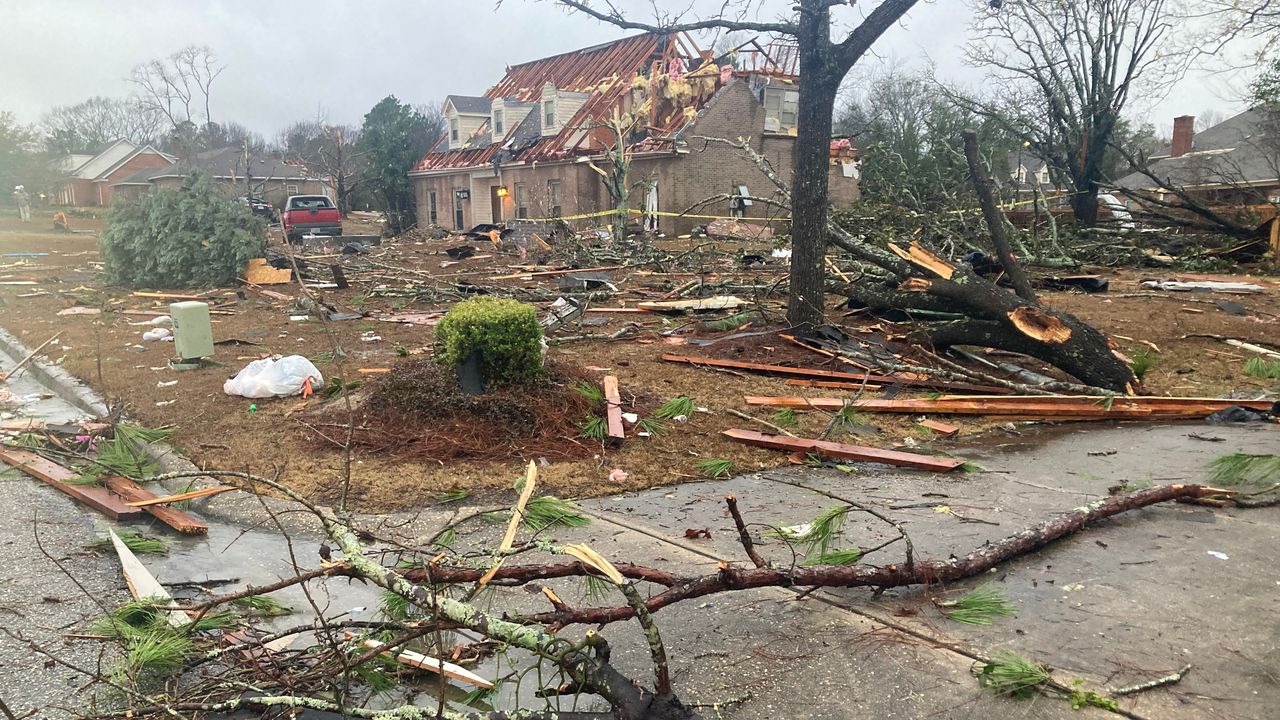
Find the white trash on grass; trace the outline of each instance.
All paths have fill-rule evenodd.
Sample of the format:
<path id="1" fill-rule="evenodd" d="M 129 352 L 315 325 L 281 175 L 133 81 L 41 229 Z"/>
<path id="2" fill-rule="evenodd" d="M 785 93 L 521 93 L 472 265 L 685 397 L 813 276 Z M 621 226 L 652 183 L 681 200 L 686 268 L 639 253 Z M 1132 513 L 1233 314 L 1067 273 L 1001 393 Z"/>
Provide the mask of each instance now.
<path id="1" fill-rule="evenodd" d="M 311 380 L 312 391 L 317 391 L 323 387 L 324 381 L 320 371 L 305 357 L 297 355 L 262 359 L 251 362 L 234 377 L 224 382 L 224 392 L 229 395 L 235 395 L 254 399 L 276 397 L 286 397 L 299 394 L 307 380 Z"/>

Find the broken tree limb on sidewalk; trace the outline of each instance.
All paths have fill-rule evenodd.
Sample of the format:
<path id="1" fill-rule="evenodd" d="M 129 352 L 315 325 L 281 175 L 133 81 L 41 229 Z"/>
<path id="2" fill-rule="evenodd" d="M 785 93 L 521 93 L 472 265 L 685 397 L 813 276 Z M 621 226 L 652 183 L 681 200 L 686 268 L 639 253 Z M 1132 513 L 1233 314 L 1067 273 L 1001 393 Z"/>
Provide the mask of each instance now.
<path id="1" fill-rule="evenodd" d="M 945 390 L 961 390 L 973 392 L 992 393 L 1004 392 L 1001 388 L 940 380 L 914 375 L 895 375 L 889 376 L 864 373 L 853 373 L 725 360 L 664 354 L 661 358 L 667 362 L 682 363 L 691 365 L 740 370 L 776 375 L 821 380 L 870 383 L 887 385 L 894 384 L 912 387 Z"/>
<path id="2" fill-rule="evenodd" d="M 1268 400 L 1253 400 L 1162 397 L 1126 397 L 1098 398 L 1091 396 L 945 396 L 935 399 L 861 399 L 749 396 L 744 401 L 752 406 L 833 411 L 848 406 L 867 412 L 918 414 L 1001 416 L 1020 419 L 1097 420 L 1199 419 L 1235 405 L 1268 412 L 1274 404 Z"/>
<path id="3" fill-rule="evenodd" d="M 60 330 L 59 332 L 32 350 L 11 369 L 6 372 L 0 372 L 0 382 L 6 381 L 12 377 L 16 376 L 24 367 L 35 359 L 41 351 L 54 342 L 61 334 Z"/>
<path id="4" fill-rule="evenodd" d="M 834 459 L 879 463 L 888 465 L 940 472 L 949 472 L 965 464 L 963 460 L 931 456 L 814 439 L 799 438 L 739 429 L 721 431 L 724 436 L 745 444 L 790 452 L 813 453 Z"/>

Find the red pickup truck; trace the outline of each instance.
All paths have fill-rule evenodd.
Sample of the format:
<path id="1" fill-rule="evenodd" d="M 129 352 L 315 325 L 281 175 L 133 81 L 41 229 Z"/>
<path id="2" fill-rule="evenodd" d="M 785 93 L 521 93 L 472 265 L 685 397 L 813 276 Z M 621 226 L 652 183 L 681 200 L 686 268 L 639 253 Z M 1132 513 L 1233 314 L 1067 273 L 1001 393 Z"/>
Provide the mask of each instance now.
<path id="1" fill-rule="evenodd" d="M 342 236 L 341 218 L 339 211 L 328 197 L 321 195 L 300 195 L 287 198 L 282 216 L 282 224 L 287 240 L 292 243 L 301 242 L 304 235 Z"/>

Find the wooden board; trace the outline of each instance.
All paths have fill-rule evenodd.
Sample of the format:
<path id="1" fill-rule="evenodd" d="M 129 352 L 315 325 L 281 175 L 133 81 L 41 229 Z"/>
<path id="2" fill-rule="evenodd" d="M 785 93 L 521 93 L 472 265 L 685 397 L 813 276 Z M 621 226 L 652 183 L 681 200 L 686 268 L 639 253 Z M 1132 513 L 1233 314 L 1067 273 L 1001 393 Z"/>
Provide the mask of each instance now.
<path id="1" fill-rule="evenodd" d="M 881 389 L 884 385 L 873 383 L 862 383 L 839 381 L 827 381 L 803 379 L 793 379 L 786 380 L 786 385 L 790 386 L 831 389 L 855 390 L 876 390 Z"/>
<path id="2" fill-rule="evenodd" d="M 748 430 L 732 429 L 721 432 L 727 437 L 746 444 L 791 452 L 809 453 L 814 452 L 830 458 L 877 463 L 940 472 L 948 472 L 964 464 L 963 460 L 931 456 L 813 439 L 797 438 Z"/>
<path id="3" fill-rule="evenodd" d="M 607 375 L 603 379 L 603 387 L 606 403 L 606 414 L 607 434 L 609 438 L 620 441 L 625 438 L 618 381 L 617 376 Z"/>
<path id="4" fill-rule="evenodd" d="M 918 425 L 942 437 L 947 438 L 955 437 L 959 432 L 960 428 L 956 426 L 933 420 L 926 419 L 919 422 Z"/>
<path id="5" fill-rule="evenodd" d="M 292 282 L 293 273 L 291 268 L 279 269 L 271 266 L 265 258 L 249 259 L 244 276 L 247 282 L 257 285 L 287 284 Z"/>
<path id="6" fill-rule="evenodd" d="M 77 479 L 79 474 L 63 466 L 48 460 L 32 452 L 10 448 L 0 448 L 0 460 L 42 481 L 78 501 L 89 506 L 114 520 L 141 516 L 145 512 L 140 509 L 127 506 L 124 500 L 103 487 L 70 484 L 66 481 Z"/>
<path id="7" fill-rule="evenodd" d="M 690 357 L 666 354 L 662 356 L 663 361 L 741 370 L 786 376 L 835 381 L 862 382 L 886 384 L 998 394 L 1007 392 L 1001 388 L 945 381 L 915 376 L 889 376 L 864 373 L 852 373 L 809 368 L 801 368 L 705 358 Z"/>
<path id="8" fill-rule="evenodd" d="M 145 567 L 112 529 L 108 529 L 110 539 L 119 557 L 122 567 L 122 573 L 125 581 L 135 599 L 158 598 L 172 602 L 172 596 Z M 184 627 L 192 619 L 181 610 L 170 610 L 166 614 L 169 624 L 176 628 Z"/>
<path id="9" fill-rule="evenodd" d="M 207 534 L 208 526 L 199 520 L 182 511 L 156 504 L 141 506 L 141 508 L 179 533 L 197 535 Z M 121 477 L 105 477 L 103 482 L 112 492 L 125 499 L 126 503 L 133 503 L 158 500 L 157 496 L 129 479 Z M 129 504 L 126 506 L 137 510 L 140 506 Z"/>

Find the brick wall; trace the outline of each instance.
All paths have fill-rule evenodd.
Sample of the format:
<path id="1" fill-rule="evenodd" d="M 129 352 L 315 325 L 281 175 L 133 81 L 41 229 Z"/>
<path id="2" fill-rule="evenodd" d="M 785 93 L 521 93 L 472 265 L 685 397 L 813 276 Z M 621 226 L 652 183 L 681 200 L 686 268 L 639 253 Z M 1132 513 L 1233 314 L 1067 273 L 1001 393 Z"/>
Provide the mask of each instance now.
<path id="1" fill-rule="evenodd" d="M 791 179 L 793 136 L 764 134 L 764 108 L 752 92 L 748 81 L 739 79 L 719 92 L 684 134 L 688 152 L 641 155 L 633 160 L 630 176 L 634 187 L 631 208 L 643 208 L 644 192 L 639 186 L 647 179 L 657 182 L 660 211 L 678 213 L 711 196 L 729 193 L 738 185 L 746 185 L 751 196 L 775 198 L 777 189 L 742 151 L 725 145 L 700 141 L 697 136 L 747 140 L 788 183 Z M 528 218 L 542 218 L 550 215 L 547 180 L 560 180 L 562 217 L 608 210 L 613 206 L 598 175 L 583 162 L 560 162 L 503 168 L 501 175 L 472 183 L 470 172 L 462 169 L 456 175 L 415 178 L 420 224 L 428 226 L 428 192 L 436 190 L 439 209 L 437 223 L 446 228 L 462 229 L 490 221 L 488 192 L 491 185 L 504 185 L 510 193 L 504 200 L 503 218 L 516 218 L 517 184 L 525 185 L 528 195 Z M 844 177 L 840 165 L 833 165 L 829 176 L 831 201 L 840 206 L 858 199 L 858 180 Z M 687 233 L 692 227 L 709 223 L 708 218 L 659 218 L 659 230 L 670 235 Z M 455 228 L 452 209 L 453 191 L 458 187 L 472 190 L 472 201 L 464 201 L 463 227 Z M 786 211 L 759 202 L 746 210 L 745 217 L 765 218 L 789 215 Z M 731 214 L 728 200 L 722 200 L 696 210 L 692 214 L 723 216 Z M 574 222 L 575 227 L 608 224 L 610 217 Z M 771 222 L 776 230 L 785 230 L 786 221 Z M 477 193 L 486 194 L 477 204 Z M 472 208 L 478 208 L 480 216 L 474 215 Z"/>
<path id="2" fill-rule="evenodd" d="M 144 152 L 138 154 L 117 168 L 108 175 L 94 182 L 97 188 L 94 198 L 100 206 L 110 206 L 114 190 L 111 183 L 121 181 L 140 171 L 150 169 L 158 169 L 168 167 L 173 164 L 166 158 L 156 153 Z"/>

